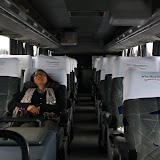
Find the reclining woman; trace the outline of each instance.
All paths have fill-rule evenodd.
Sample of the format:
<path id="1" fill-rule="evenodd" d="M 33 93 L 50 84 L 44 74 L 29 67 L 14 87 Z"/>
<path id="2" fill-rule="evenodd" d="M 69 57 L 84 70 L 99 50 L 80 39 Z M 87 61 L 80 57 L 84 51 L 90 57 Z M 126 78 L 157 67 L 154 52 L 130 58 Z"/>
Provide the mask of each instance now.
<path id="1" fill-rule="evenodd" d="M 61 138 L 63 134 L 62 128 L 60 132 L 60 128 L 58 124 L 60 120 L 60 114 L 66 107 L 66 102 L 65 97 L 66 99 L 66 93 L 64 90 L 64 86 L 53 80 L 49 77 L 47 73 L 40 69 L 38 69 L 31 77 L 30 81 L 25 83 L 24 86 L 23 90 L 15 96 L 9 104 L 8 107 L 9 111 L 13 112 L 15 109 L 17 107 L 26 109 L 29 116 L 30 117 L 42 118 L 48 116 L 48 114 L 52 113 L 52 120 L 50 119 L 46 119 L 45 122 L 45 127 L 55 130 L 58 134 L 58 139 L 62 139 Z M 22 123 L 21 127 L 33 127 L 37 126 L 37 124 L 33 122 Z"/>

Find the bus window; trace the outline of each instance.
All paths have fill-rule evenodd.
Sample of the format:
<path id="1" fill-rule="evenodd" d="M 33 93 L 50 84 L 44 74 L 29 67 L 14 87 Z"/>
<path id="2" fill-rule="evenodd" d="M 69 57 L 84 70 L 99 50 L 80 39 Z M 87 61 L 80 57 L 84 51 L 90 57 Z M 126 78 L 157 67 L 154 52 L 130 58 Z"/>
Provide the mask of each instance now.
<path id="1" fill-rule="evenodd" d="M 146 43 L 146 48 L 147 56 L 153 56 L 153 42 L 148 42 L 150 43 Z"/>
<path id="2" fill-rule="evenodd" d="M 136 47 L 133 47 L 132 54 L 133 57 L 137 57 L 138 55 L 138 46 L 134 46 Z"/>
<path id="3" fill-rule="evenodd" d="M 9 44 L 9 38 L 4 36 L 0 36 L 0 54 L 9 54 L 9 46 L 10 42 Z"/>
<path id="4" fill-rule="evenodd" d="M 37 55 L 38 47 L 34 45 L 33 48 L 33 54 L 35 58 Z"/>
<path id="5" fill-rule="evenodd" d="M 128 49 L 124 49 L 122 52 L 122 56 L 124 57 L 128 57 L 126 56 L 131 54 L 129 52 L 131 51 Z"/>

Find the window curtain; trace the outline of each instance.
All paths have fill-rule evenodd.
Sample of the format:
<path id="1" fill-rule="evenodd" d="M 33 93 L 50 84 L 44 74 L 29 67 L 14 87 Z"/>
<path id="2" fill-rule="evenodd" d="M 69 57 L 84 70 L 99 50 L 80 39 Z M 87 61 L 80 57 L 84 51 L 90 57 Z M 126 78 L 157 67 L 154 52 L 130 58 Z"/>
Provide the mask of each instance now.
<path id="1" fill-rule="evenodd" d="M 25 45 L 25 55 L 29 55 L 33 56 L 33 46 L 27 43 Z"/>
<path id="2" fill-rule="evenodd" d="M 10 55 L 17 55 L 18 53 L 18 45 L 17 40 L 10 39 Z"/>
<path id="3" fill-rule="evenodd" d="M 153 56 L 160 56 L 160 41 L 156 41 L 154 42 L 153 43 Z"/>

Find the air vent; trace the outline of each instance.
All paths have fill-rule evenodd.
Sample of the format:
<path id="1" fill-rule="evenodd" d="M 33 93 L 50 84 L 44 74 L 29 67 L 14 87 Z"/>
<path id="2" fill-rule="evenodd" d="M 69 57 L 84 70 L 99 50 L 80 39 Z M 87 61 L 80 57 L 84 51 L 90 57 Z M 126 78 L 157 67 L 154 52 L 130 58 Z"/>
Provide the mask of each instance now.
<path id="1" fill-rule="evenodd" d="M 101 17 L 105 16 L 106 12 L 104 11 L 68 11 L 69 16 L 72 17 Z"/>

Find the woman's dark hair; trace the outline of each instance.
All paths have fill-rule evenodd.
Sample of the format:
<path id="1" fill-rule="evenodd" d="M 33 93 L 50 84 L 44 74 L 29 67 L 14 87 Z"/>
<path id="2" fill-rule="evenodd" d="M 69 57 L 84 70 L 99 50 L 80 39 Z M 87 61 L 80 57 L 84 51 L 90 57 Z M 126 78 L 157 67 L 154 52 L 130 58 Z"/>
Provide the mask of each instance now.
<path id="1" fill-rule="evenodd" d="M 51 82 L 53 82 L 53 81 L 49 75 L 43 70 L 42 69 L 38 69 L 38 70 L 34 72 L 31 76 L 31 77 L 30 81 L 34 82 L 34 78 L 35 74 L 37 71 L 41 71 L 44 72 L 47 78 L 47 84 Z"/>

